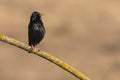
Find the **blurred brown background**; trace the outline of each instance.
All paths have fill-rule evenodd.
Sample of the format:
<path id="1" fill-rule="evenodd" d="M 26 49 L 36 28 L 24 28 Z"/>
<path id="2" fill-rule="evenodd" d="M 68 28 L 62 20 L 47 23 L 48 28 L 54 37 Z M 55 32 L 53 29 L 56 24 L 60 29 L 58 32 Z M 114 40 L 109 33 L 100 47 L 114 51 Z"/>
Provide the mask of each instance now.
<path id="1" fill-rule="evenodd" d="M 39 45 L 43 50 L 50 53 L 60 59 L 66 62 L 70 65 L 74 67 L 88 76 L 92 80 L 120 80 L 120 1 L 118 0 L 62 0 L 59 1 L 55 0 L 34 0 L 36 1 L 30 0 L 0 0 L 0 32 L 6 35 L 21 41 L 27 44 L 28 36 L 28 25 L 30 16 L 33 11 L 39 11 L 46 14 L 46 15 L 42 17 L 47 32 L 45 37 L 43 41 Z M 20 49 L 10 45 L 0 42 L 0 80 L 79 80 L 73 76 L 55 65 L 44 59 L 34 55 L 28 53 Z"/>

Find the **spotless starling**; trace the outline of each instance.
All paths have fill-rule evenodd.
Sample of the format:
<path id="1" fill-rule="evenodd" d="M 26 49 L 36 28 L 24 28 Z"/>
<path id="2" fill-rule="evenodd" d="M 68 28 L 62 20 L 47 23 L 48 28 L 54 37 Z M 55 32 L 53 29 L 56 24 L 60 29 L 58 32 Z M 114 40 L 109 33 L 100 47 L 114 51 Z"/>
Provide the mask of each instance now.
<path id="1" fill-rule="evenodd" d="M 29 41 L 29 46 L 33 47 L 31 48 L 34 49 L 37 44 L 40 43 L 43 38 L 44 38 L 45 34 L 45 30 L 44 25 L 41 18 L 42 14 L 36 11 L 34 12 L 33 12 L 30 18 L 30 22 L 28 26 L 28 35 L 29 39 L 28 37 Z M 39 49 L 38 50 L 39 52 Z"/>

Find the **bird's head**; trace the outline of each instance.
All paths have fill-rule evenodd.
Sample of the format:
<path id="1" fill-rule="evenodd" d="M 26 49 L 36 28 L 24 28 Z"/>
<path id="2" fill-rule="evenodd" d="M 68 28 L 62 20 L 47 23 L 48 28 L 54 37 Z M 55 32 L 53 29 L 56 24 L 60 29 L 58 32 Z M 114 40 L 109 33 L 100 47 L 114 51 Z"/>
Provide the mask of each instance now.
<path id="1" fill-rule="evenodd" d="M 36 12 L 33 12 L 31 16 L 30 21 L 39 21 L 41 18 L 42 14 L 38 13 L 40 12 L 34 11 Z"/>

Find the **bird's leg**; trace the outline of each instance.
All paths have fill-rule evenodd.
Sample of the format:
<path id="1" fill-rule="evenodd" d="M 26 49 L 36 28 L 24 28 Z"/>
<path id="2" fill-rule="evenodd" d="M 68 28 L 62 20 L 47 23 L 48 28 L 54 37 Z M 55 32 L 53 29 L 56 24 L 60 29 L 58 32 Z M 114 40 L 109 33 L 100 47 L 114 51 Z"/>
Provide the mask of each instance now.
<path id="1" fill-rule="evenodd" d="M 34 47 L 35 51 L 39 52 L 41 50 L 39 48 L 35 48 Z"/>
<path id="2" fill-rule="evenodd" d="M 33 48 L 33 51 L 38 52 L 41 50 L 39 48 L 35 48 L 37 47 L 32 45 L 31 47 Z"/>
<path id="3" fill-rule="evenodd" d="M 39 52 L 40 50 L 41 49 L 37 48 L 33 45 L 32 44 L 29 52 L 30 54 L 32 51 Z"/>
<path id="4" fill-rule="evenodd" d="M 33 50 L 34 52 L 34 46 L 32 44 L 29 52 L 30 54 Z"/>

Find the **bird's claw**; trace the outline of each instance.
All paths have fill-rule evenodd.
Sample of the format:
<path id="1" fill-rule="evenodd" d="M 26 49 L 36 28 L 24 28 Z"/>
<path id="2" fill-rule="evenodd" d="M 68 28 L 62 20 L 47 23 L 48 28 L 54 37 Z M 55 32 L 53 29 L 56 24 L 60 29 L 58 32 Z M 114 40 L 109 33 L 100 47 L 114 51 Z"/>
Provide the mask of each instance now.
<path id="1" fill-rule="evenodd" d="M 41 50 L 39 48 L 31 47 L 29 53 L 34 52 L 39 52 Z"/>
<path id="2" fill-rule="evenodd" d="M 31 47 L 29 53 L 32 53 L 30 52 L 34 51 L 33 47 Z"/>

